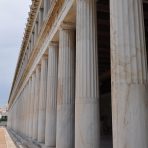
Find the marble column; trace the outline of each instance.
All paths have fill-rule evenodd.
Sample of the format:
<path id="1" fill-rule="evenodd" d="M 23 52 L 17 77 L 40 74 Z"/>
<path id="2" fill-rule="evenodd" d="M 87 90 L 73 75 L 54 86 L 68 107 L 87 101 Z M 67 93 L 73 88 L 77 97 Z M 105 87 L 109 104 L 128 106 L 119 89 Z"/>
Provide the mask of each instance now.
<path id="1" fill-rule="evenodd" d="M 38 28 L 38 34 L 39 34 L 42 26 L 43 20 L 43 16 L 44 18 L 43 13 L 44 9 L 42 8 L 40 8 L 39 15 Z"/>
<path id="2" fill-rule="evenodd" d="M 31 98 L 31 94 L 32 82 L 32 78 L 30 78 L 29 83 L 29 102 L 30 100 L 29 109 L 29 138 L 31 138 L 31 130 L 32 132 L 31 127 L 31 119 L 32 121 L 31 112 L 31 107 L 32 103 Z"/>
<path id="3" fill-rule="evenodd" d="M 35 22 L 34 35 L 34 44 L 36 44 L 36 41 L 38 37 L 38 21 Z"/>
<path id="4" fill-rule="evenodd" d="M 24 118 L 23 116 L 24 122 L 23 120 L 24 124 L 24 134 L 26 137 L 26 87 L 25 85 L 24 92 L 24 106 L 23 104 L 24 108 L 23 107 L 24 111 Z"/>
<path id="5" fill-rule="evenodd" d="M 35 73 L 33 73 L 32 76 L 32 81 L 31 94 L 31 113 L 30 111 L 31 117 L 31 138 L 33 138 L 33 132 L 34 118 L 34 103 L 35 97 L 34 97 L 35 83 Z"/>
<path id="6" fill-rule="evenodd" d="M 33 51 L 34 43 L 34 32 L 32 32 L 31 39 L 31 46 L 30 44 L 31 48 L 31 53 Z"/>
<path id="7" fill-rule="evenodd" d="M 27 86 L 26 90 L 27 88 L 26 93 L 27 93 L 26 96 L 27 102 L 27 106 L 26 111 L 27 117 L 26 121 L 27 119 L 27 121 L 26 125 L 27 123 L 26 128 L 27 137 L 29 137 L 29 113 L 30 115 L 29 108 L 30 101 L 29 98 L 29 82 L 28 81 Z"/>
<path id="8" fill-rule="evenodd" d="M 58 88 L 57 107 L 57 123 L 56 148 L 74 148 L 74 130 L 75 106 L 75 51 L 76 53 L 75 44 L 75 30 L 69 26 L 65 25 L 61 27 L 59 35 L 59 62 L 58 81 Z"/>
<path id="9" fill-rule="evenodd" d="M 33 139 L 36 140 L 37 140 L 38 136 L 38 121 L 39 107 L 39 103 L 40 89 L 40 79 L 41 69 L 39 64 L 36 69 L 36 79 L 35 94 L 35 100 L 34 115 L 34 119 L 33 134 Z"/>
<path id="10" fill-rule="evenodd" d="M 36 123 L 35 121 L 36 111 L 36 84 L 37 86 L 36 81 L 37 83 L 36 78 L 36 70 L 34 70 L 34 76 L 33 89 L 32 94 L 33 92 L 32 100 L 33 98 L 32 102 L 33 100 L 32 109 L 32 139 L 35 140 L 35 132 L 36 128 L 35 130 Z"/>
<path id="11" fill-rule="evenodd" d="M 58 45 L 55 43 L 50 43 L 48 51 L 48 74 L 47 93 L 46 113 L 46 123 L 45 140 L 45 145 L 51 147 L 56 147 L 56 126 L 57 108 L 57 91 L 58 73 Z"/>
<path id="12" fill-rule="evenodd" d="M 25 103 L 24 105 L 25 101 L 24 98 L 25 100 L 24 95 L 24 91 L 25 87 L 22 92 L 22 135 L 24 135 L 24 128 L 25 130 L 24 121 L 24 113 Z"/>
<path id="13" fill-rule="evenodd" d="M 24 89 L 22 92 L 21 103 L 22 109 L 22 113 L 21 120 L 22 118 L 21 122 L 22 122 L 21 126 L 22 126 L 21 130 L 21 134 L 24 135 Z"/>
<path id="14" fill-rule="evenodd" d="M 49 9 L 50 0 L 44 0 L 44 15 L 43 13 L 44 19 L 45 19 L 48 13 Z"/>
<path id="15" fill-rule="evenodd" d="M 45 130 L 46 114 L 46 107 L 47 91 L 47 75 L 48 71 L 47 73 L 48 65 L 48 60 L 47 56 L 43 56 L 41 60 L 41 72 L 40 87 L 40 92 L 39 105 L 39 109 L 38 124 L 38 142 L 43 143 L 45 142 Z"/>
<path id="16" fill-rule="evenodd" d="M 143 0 L 110 0 L 110 8 L 111 30 L 111 67 L 112 71 L 111 75 L 112 81 L 112 107 L 113 129 L 113 142 L 114 148 L 148 148 L 148 78 L 146 50 L 145 39 L 144 21 L 143 8 Z"/>
<path id="17" fill-rule="evenodd" d="M 26 135 L 28 138 L 28 82 L 26 85 L 26 109 L 25 107 L 26 113 Z"/>
<path id="18" fill-rule="evenodd" d="M 22 129 L 23 129 L 22 125 L 22 91 L 21 94 L 19 98 L 20 102 L 19 100 L 19 105 L 15 105 L 15 109 L 16 115 L 15 120 L 16 118 L 15 123 L 15 125 L 16 131 L 17 129 L 20 135 L 22 134 Z M 20 113 L 19 118 L 18 117 L 18 113 Z M 17 110 L 18 108 L 19 106 L 19 110 Z M 20 121 L 19 123 L 17 122 Z M 19 128 L 18 129 L 18 127 L 19 127 Z M 21 127 L 22 127 L 22 128 L 21 128 Z"/>
<path id="19" fill-rule="evenodd" d="M 18 134 L 22 133 L 21 132 L 21 127 L 20 129 L 21 125 L 21 121 L 22 123 L 21 116 L 21 93 L 14 107 L 15 117 L 14 118 L 14 122 L 15 130 L 17 133 Z M 20 121 L 19 123 L 17 122 Z"/>
<path id="20" fill-rule="evenodd" d="M 97 36 L 97 29 L 96 24 L 97 26 L 96 9 L 96 0 L 77 0 L 77 14 L 76 18 L 77 23 L 76 28 L 76 79 L 76 95 L 75 114 L 76 112 L 75 119 L 75 129 L 75 148 L 99 148 L 100 146 L 100 135 L 99 124 L 100 126 L 99 119 L 99 86 L 98 73 L 98 69 Z"/>
<path id="21" fill-rule="evenodd" d="M 23 113 L 24 111 L 23 116 L 23 124 L 24 128 L 23 133 L 26 137 L 26 85 L 24 88 L 23 94 L 24 92 L 24 95 L 23 100 L 24 98 L 23 107 Z"/>
<path id="22" fill-rule="evenodd" d="M 24 135 L 24 90 L 23 88 L 21 99 L 21 105 L 22 109 L 21 107 L 22 112 L 21 119 L 21 126 L 22 126 L 21 130 L 21 134 Z"/>

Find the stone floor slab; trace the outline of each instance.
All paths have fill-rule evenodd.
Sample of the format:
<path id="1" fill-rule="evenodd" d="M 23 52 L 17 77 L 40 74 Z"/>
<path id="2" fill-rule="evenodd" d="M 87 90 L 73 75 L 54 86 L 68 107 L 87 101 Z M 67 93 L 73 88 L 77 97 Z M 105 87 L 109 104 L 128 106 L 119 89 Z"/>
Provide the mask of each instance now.
<path id="1" fill-rule="evenodd" d="M 2 127 L 0 127 L 0 148 L 17 148 L 14 143 L 7 131 L 6 128 Z"/>

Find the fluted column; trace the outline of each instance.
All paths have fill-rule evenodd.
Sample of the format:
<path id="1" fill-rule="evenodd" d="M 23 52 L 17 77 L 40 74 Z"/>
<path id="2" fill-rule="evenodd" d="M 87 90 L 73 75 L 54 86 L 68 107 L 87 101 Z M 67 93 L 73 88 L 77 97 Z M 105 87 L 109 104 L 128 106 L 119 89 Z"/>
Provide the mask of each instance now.
<path id="1" fill-rule="evenodd" d="M 15 104 L 15 131 L 17 131 L 19 135 L 20 133 L 21 135 L 22 127 L 21 129 L 22 125 L 22 104 L 21 106 L 22 100 L 21 101 L 22 92 L 19 97 L 19 102 L 16 106 Z M 20 123 L 16 122 L 19 120 L 20 120 Z M 18 115 L 19 113 L 19 117 Z"/>
<path id="2" fill-rule="evenodd" d="M 40 81 L 41 69 L 39 64 L 36 69 L 36 79 L 35 94 L 35 100 L 34 115 L 34 119 L 33 134 L 33 139 L 36 140 L 37 140 L 38 136 L 38 122 L 39 108 L 39 103 L 40 89 Z"/>
<path id="3" fill-rule="evenodd" d="M 21 97 L 21 128 L 22 126 L 21 131 L 21 135 L 24 135 L 24 89 L 23 89 Z"/>
<path id="4" fill-rule="evenodd" d="M 38 37 L 38 21 L 35 22 L 34 35 L 34 44 L 36 44 L 36 41 Z"/>
<path id="5" fill-rule="evenodd" d="M 111 0 L 110 4 L 111 32 L 111 55 L 112 75 L 111 73 L 112 81 L 112 96 L 113 130 L 113 142 L 114 148 L 148 148 L 148 81 L 147 62 L 145 40 L 144 27 L 143 4 L 143 0 Z"/>
<path id="6" fill-rule="evenodd" d="M 14 110 L 15 114 L 14 119 L 14 129 L 17 134 L 20 134 L 21 130 L 20 132 L 21 118 L 21 108 L 20 110 L 21 106 L 21 93 L 20 96 L 19 96 L 17 101 L 15 105 L 14 106 Z M 19 123 L 17 122 L 20 121 Z"/>
<path id="7" fill-rule="evenodd" d="M 24 118 L 23 120 L 24 114 L 24 108 L 23 103 L 24 105 L 24 98 L 23 100 L 24 96 L 23 97 L 24 93 L 22 91 L 21 98 L 21 128 L 22 126 L 21 131 L 21 135 L 25 134 L 24 133 Z"/>
<path id="8" fill-rule="evenodd" d="M 43 16 L 44 18 L 43 13 L 44 9 L 42 8 L 40 8 L 39 15 L 38 28 L 38 34 L 39 34 L 42 26 L 43 20 Z"/>
<path id="9" fill-rule="evenodd" d="M 27 117 L 26 121 L 27 119 L 26 124 L 26 129 L 27 137 L 29 137 L 29 113 L 30 115 L 29 108 L 30 101 L 29 98 L 29 81 L 27 84 L 26 91 L 26 95 L 27 103 L 26 108 L 27 106 L 26 111 Z"/>
<path id="10" fill-rule="evenodd" d="M 35 73 L 33 73 L 32 76 L 32 81 L 31 94 L 31 113 L 30 111 L 31 117 L 31 138 L 33 138 L 33 132 L 34 118 L 34 102 L 35 98 L 34 97 L 35 83 Z"/>
<path id="11" fill-rule="evenodd" d="M 26 120 L 27 122 L 26 117 L 26 87 L 25 85 L 24 92 L 24 134 L 26 137 Z"/>
<path id="12" fill-rule="evenodd" d="M 32 82 L 32 78 L 30 78 L 29 83 L 29 98 L 30 102 L 29 107 L 29 138 L 31 138 L 31 130 L 32 132 L 31 127 L 31 123 L 32 119 L 31 114 L 31 105 L 32 107 L 31 94 Z"/>
<path id="13" fill-rule="evenodd" d="M 50 0 L 44 0 L 44 15 L 43 13 L 44 19 L 45 19 L 49 10 L 49 8 Z"/>
<path id="14" fill-rule="evenodd" d="M 45 140 L 45 145 L 51 147 L 56 147 L 56 126 L 57 108 L 57 90 L 58 72 L 58 45 L 55 43 L 50 43 L 48 51 L 48 72 L 47 95 L 46 112 L 46 123 Z"/>
<path id="15" fill-rule="evenodd" d="M 57 107 L 57 123 L 56 148 L 74 148 L 74 122 L 75 108 L 74 110 L 75 104 L 75 56 L 75 33 L 74 29 L 63 26 L 60 30 L 59 45 L 59 62 L 58 81 L 58 88 Z"/>
<path id="16" fill-rule="evenodd" d="M 97 42 L 97 31 L 96 24 L 97 26 L 96 13 L 96 0 L 77 0 L 77 15 L 76 38 L 77 38 L 76 43 L 77 44 L 76 51 L 76 101 L 75 114 L 76 112 L 75 119 L 76 119 L 75 124 L 75 129 L 76 127 L 75 134 L 75 148 L 99 148 L 100 143 L 99 118 L 99 92 L 98 67 L 98 63 Z"/>
<path id="17" fill-rule="evenodd" d="M 35 132 L 36 128 L 35 130 L 36 122 L 35 123 L 36 110 L 36 84 L 37 86 L 36 81 L 37 83 L 36 78 L 36 69 L 34 72 L 34 79 L 33 86 L 34 84 L 33 88 L 33 92 L 31 93 L 33 93 L 32 100 L 33 98 L 32 102 L 33 100 L 32 113 L 32 139 L 35 140 Z"/>
<path id="18" fill-rule="evenodd" d="M 23 120 L 24 124 L 23 122 L 24 130 L 24 134 L 26 137 L 26 86 L 24 89 L 24 99 L 23 97 L 24 101 L 23 106 L 24 106 L 23 111 L 24 109 L 23 113 L 24 111 L 24 118 L 23 116 L 24 122 Z"/>
<path id="19" fill-rule="evenodd" d="M 24 111 L 25 105 L 25 95 L 24 97 L 25 94 L 24 93 L 25 87 L 22 92 L 22 134 L 24 135 L 25 132 L 24 119 L 25 118 L 24 113 L 25 109 Z"/>
<path id="20" fill-rule="evenodd" d="M 41 62 L 41 72 L 40 87 L 40 91 L 39 106 L 39 110 L 38 125 L 38 142 L 44 143 L 45 141 L 45 130 L 46 114 L 46 106 L 47 90 L 47 75 L 48 61 L 47 56 L 43 56 L 45 57 L 42 57 Z"/>
<path id="21" fill-rule="evenodd" d="M 28 80 L 27 89 L 27 137 L 29 137 L 29 130 L 30 126 L 29 128 L 30 118 L 30 109 L 29 111 L 30 104 L 30 100 L 29 95 L 30 87 L 29 89 L 30 84 Z"/>

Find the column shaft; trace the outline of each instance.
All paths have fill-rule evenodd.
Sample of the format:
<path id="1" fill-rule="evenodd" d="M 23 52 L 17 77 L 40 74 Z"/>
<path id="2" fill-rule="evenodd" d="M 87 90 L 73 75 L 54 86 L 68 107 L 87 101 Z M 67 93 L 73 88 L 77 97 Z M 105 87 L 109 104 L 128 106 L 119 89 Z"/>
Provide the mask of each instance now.
<path id="1" fill-rule="evenodd" d="M 97 26 L 96 11 L 96 0 L 77 0 L 77 15 L 76 38 L 76 45 L 77 43 L 76 52 L 76 101 L 75 114 L 76 112 L 75 119 L 75 129 L 76 127 L 75 134 L 75 148 L 99 148 L 100 143 L 99 118 L 99 90 L 98 69 L 98 63 L 97 42 L 97 29 L 96 24 Z"/>
<path id="2" fill-rule="evenodd" d="M 36 69 L 36 79 L 35 94 L 35 100 L 34 115 L 34 119 L 33 134 L 33 139 L 36 140 L 37 140 L 38 136 L 38 122 L 39 108 L 39 103 L 40 89 L 40 73 L 41 75 L 40 69 L 40 65 L 38 65 Z"/>
<path id="3" fill-rule="evenodd" d="M 43 13 L 44 9 L 42 8 L 40 8 L 39 15 L 38 28 L 38 34 L 39 34 L 42 26 L 43 20 Z"/>
<path id="4" fill-rule="evenodd" d="M 75 108 L 74 110 L 75 104 L 75 56 L 75 31 L 72 29 L 66 29 L 62 28 L 60 31 L 59 46 L 59 64 L 58 83 L 58 88 L 57 107 L 57 136 L 56 140 L 57 140 L 56 144 L 56 148 L 74 148 L 74 122 Z"/>
<path id="5" fill-rule="evenodd" d="M 39 106 L 39 110 L 38 125 L 38 142 L 44 143 L 45 141 L 45 130 L 46 114 L 46 106 L 47 90 L 47 76 L 48 60 L 46 56 L 44 56 L 41 61 L 41 72 L 40 87 L 40 91 Z"/>
<path id="6" fill-rule="evenodd" d="M 148 148 L 148 81 L 147 62 L 144 29 L 143 0 L 111 0 L 110 5 L 110 9 L 111 15 L 110 13 L 111 25 L 111 57 L 112 75 L 111 73 L 112 81 L 112 96 L 113 130 L 113 142 L 114 148 Z"/>
<path id="7" fill-rule="evenodd" d="M 34 31 L 34 44 L 35 44 L 38 37 L 38 21 L 36 21 Z"/>
<path id="8" fill-rule="evenodd" d="M 30 111 L 31 117 L 31 138 L 33 138 L 33 133 L 34 119 L 34 102 L 35 98 L 34 94 L 35 90 L 35 73 L 33 73 L 32 76 L 32 81 L 31 94 L 31 113 Z"/>
<path id="9" fill-rule="evenodd" d="M 29 138 L 31 138 L 31 130 L 32 132 L 31 127 L 31 119 L 32 121 L 31 112 L 31 105 L 32 107 L 31 94 L 32 82 L 32 78 L 30 78 L 29 83 L 29 98 L 30 102 L 29 107 Z"/>
<path id="10" fill-rule="evenodd" d="M 45 142 L 46 146 L 52 147 L 56 147 L 56 126 L 57 108 L 57 91 L 58 73 L 58 47 L 56 43 L 51 43 L 49 47 L 48 54 L 48 74 L 47 95 L 46 112 L 46 127 L 45 138 Z"/>
<path id="11" fill-rule="evenodd" d="M 29 137 L 29 113 L 30 115 L 29 108 L 30 101 L 29 98 L 29 81 L 27 84 L 27 89 L 26 87 L 27 91 L 27 99 L 26 97 L 27 101 L 27 110 L 26 108 L 27 114 L 27 128 L 26 126 L 27 130 L 26 128 L 27 132 L 27 137 Z"/>
<path id="12" fill-rule="evenodd" d="M 33 104 L 32 108 L 33 106 L 32 111 L 32 139 L 35 140 L 35 132 L 36 128 L 35 130 L 36 124 L 35 120 L 36 112 L 36 84 L 37 86 L 36 81 L 37 83 L 36 78 L 36 71 L 34 71 L 34 80 L 33 93 L 32 91 L 33 95 L 32 98 L 33 96 L 32 100 L 33 98 Z"/>
<path id="13" fill-rule="evenodd" d="M 50 0 L 44 0 L 44 19 L 45 19 L 49 10 L 49 6 Z"/>

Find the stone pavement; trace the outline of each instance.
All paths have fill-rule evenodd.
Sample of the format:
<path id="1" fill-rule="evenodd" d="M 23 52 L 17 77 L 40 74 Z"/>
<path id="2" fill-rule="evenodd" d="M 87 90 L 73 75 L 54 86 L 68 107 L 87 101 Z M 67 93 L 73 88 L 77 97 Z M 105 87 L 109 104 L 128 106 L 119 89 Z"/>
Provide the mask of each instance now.
<path id="1" fill-rule="evenodd" d="M 9 134 L 6 129 L 7 128 L 1 127 L 0 128 L 0 148 L 17 148 L 11 138 Z"/>

